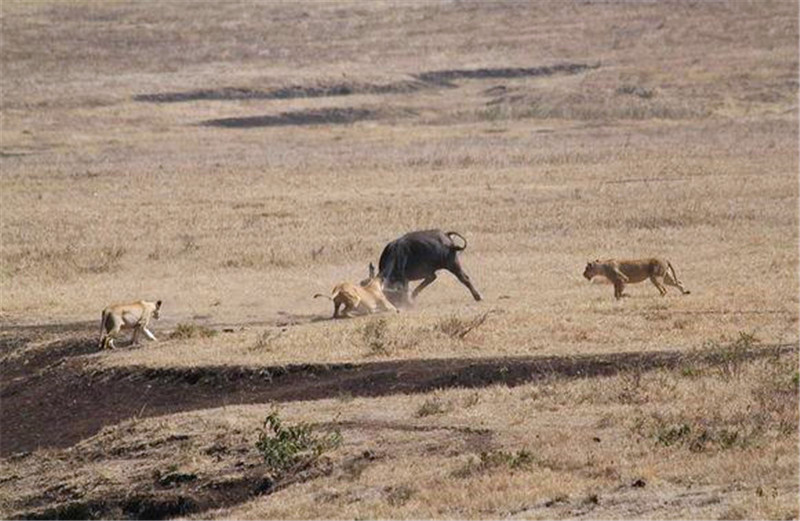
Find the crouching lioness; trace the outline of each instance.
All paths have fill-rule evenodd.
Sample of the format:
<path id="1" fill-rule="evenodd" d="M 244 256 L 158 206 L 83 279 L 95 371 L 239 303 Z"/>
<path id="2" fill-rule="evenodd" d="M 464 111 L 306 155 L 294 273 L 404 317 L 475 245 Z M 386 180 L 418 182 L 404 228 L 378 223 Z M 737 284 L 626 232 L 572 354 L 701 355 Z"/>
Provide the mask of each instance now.
<path id="1" fill-rule="evenodd" d="M 378 310 L 400 312 L 387 298 L 382 291 L 383 282 L 382 278 L 374 273 L 374 266 L 370 263 L 370 276 L 357 285 L 350 282 L 343 282 L 336 285 L 333 289 L 331 295 L 315 294 L 314 298 L 322 297 L 332 299 L 334 306 L 333 318 L 340 318 L 340 315 L 351 319 L 355 314 L 369 314 L 377 312 Z"/>
<path id="2" fill-rule="evenodd" d="M 678 279 L 674 269 L 669 261 L 656 258 L 646 258 L 648 259 L 620 260 L 611 259 L 588 262 L 583 275 L 589 280 L 596 276 L 604 276 L 614 284 L 614 295 L 618 299 L 624 296 L 623 291 L 626 283 L 637 283 L 649 279 L 656 287 L 662 296 L 666 295 L 667 290 L 664 284 L 676 287 L 685 295 L 691 292 L 686 290 Z"/>
<path id="3" fill-rule="evenodd" d="M 140 300 L 134 302 L 115 304 L 107 307 L 102 311 L 101 326 L 101 335 L 99 347 L 103 349 L 114 348 L 114 340 L 119 334 L 121 330 L 133 329 L 133 345 L 138 343 L 140 333 L 143 332 L 152 341 L 158 340 L 147 328 L 151 319 L 158 319 L 160 312 L 162 301 L 153 302 Z"/>

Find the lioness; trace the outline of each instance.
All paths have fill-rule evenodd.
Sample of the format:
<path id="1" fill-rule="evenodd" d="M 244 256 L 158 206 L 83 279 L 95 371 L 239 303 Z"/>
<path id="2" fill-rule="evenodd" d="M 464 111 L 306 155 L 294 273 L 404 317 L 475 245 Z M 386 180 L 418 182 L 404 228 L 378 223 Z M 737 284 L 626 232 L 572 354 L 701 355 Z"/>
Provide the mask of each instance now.
<path id="1" fill-rule="evenodd" d="M 101 335 L 99 347 L 103 349 L 114 348 L 114 338 L 124 329 L 134 329 L 132 344 L 137 344 L 140 332 L 144 332 L 149 339 L 155 341 L 156 337 L 147 329 L 150 320 L 159 318 L 162 301 L 153 302 L 141 300 L 133 302 L 116 304 L 107 307 L 102 311 L 101 326 Z"/>
<path id="2" fill-rule="evenodd" d="M 602 261 L 598 260 L 588 262 L 583 275 L 589 280 L 598 275 L 605 277 L 614 284 L 614 294 L 617 299 L 623 297 L 623 290 L 626 283 L 637 283 L 649 278 L 663 296 L 668 292 L 663 284 L 677 287 L 685 295 L 691 292 L 686 290 L 678 279 L 674 269 L 669 261 L 656 258 L 646 258 L 648 259 L 624 260 L 607 259 Z"/>
<path id="3" fill-rule="evenodd" d="M 379 310 L 400 312 L 385 296 L 382 289 L 383 281 L 381 277 L 374 274 L 374 266 L 370 263 L 370 276 L 357 285 L 350 282 L 343 282 L 336 285 L 333 289 L 331 295 L 315 294 L 314 298 L 322 297 L 331 299 L 334 304 L 333 319 L 342 317 L 353 318 L 353 311 L 362 314 L 371 314 Z M 339 310 L 342 305 L 343 307 L 341 315 Z"/>

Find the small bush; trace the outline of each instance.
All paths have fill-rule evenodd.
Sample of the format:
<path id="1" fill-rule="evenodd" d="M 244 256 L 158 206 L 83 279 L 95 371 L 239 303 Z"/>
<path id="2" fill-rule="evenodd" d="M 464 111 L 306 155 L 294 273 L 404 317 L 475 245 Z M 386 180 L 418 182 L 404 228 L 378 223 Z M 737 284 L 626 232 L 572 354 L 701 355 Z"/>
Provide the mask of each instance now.
<path id="1" fill-rule="evenodd" d="M 394 487 L 388 487 L 385 489 L 387 502 L 392 506 L 398 507 L 403 505 L 416 493 L 415 489 L 407 485 L 401 485 Z"/>
<path id="2" fill-rule="evenodd" d="M 687 448 L 692 452 L 704 452 L 715 448 L 721 450 L 747 446 L 754 438 L 760 434 L 760 429 L 752 425 L 722 425 L 716 422 L 698 420 L 691 423 L 685 423 L 660 426 L 656 428 L 655 436 L 658 443 L 666 447 L 675 446 L 682 446 Z"/>
<path id="3" fill-rule="evenodd" d="M 169 336 L 170 339 L 183 339 L 206 338 L 215 336 L 218 332 L 215 330 L 202 325 L 186 323 L 179 323 L 174 330 Z"/>
<path id="4" fill-rule="evenodd" d="M 446 408 L 444 403 L 438 397 L 434 397 L 426 400 L 419 408 L 416 412 L 416 417 L 424 417 L 439 414 L 446 412 Z"/>
<path id="5" fill-rule="evenodd" d="M 126 254 L 127 250 L 121 246 L 115 246 L 111 247 L 106 247 L 101 250 L 100 255 L 97 261 L 83 270 L 90 273 L 106 273 L 113 272 L 119 269 L 122 257 Z"/>
<path id="6" fill-rule="evenodd" d="M 639 86 L 627 84 L 625 84 L 616 89 L 617 94 L 633 95 L 643 99 L 648 99 L 653 98 L 656 94 L 654 90 Z"/>
<path id="7" fill-rule="evenodd" d="M 481 452 L 477 460 L 473 457 L 463 466 L 458 469 L 452 474 L 454 477 L 463 478 L 497 468 L 501 467 L 505 467 L 511 470 L 527 470 L 535 463 L 534 458 L 532 454 L 524 448 L 515 452 L 495 451 Z"/>
<path id="8" fill-rule="evenodd" d="M 532 454 L 528 451 L 523 449 L 518 451 L 510 453 L 502 451 L 490 452 L 481 453 L 481 462 L 489 466 L 506 466 L 511 469 L 520 469 L 529 467 L 533 462 Z"/>
<path id="9" fill-rule="evenodd" d="M 378 319 L 369 321 L 362 329 L 362 337 L 368 349 L 369 355 L 389 355 L 388 328 L 387 322 L 385 318 Z"/>
<path id="10" fill-rule="evenodd" d="M 462 404 L 465 408 L 469 408 L 474 406 L 478 404 L 480 400 L 480 396 L 478 392 L 475 392 L 470 394 L 464 398 Z"/>
<path id="11" fill-rule="evenodd" d="M 627 403 L 632 404 L 639 403 L 643 403 L 646 399 L 644 387 L 642 381 L 642 371 L 637 368 L 629 372 L 622 373 L 620 377 L 621 388 L 618 396 L 621 403 Z"/>
<path id="12" fill-rule="evenodd" d="M 454 316 L 449 317 L 439 322 L 435 328 L 448 336 L 455 339 L 463 340 L 469 333 L 483 325 L 491 312 L 490 310 L 470 319 L 464 319 Z"/>
<path id="13" fill-rule="evenodd" d="M 199 249 L 196 238 L 192 235 L 188 234 L 181 234 L 178 238 L 181 243 L 180 249 L 181 253 L 190 253 L 195 251 Z"/>
<path id="14" fill-rule="evenodd" d="M 707 351 L 711 351 L 711 359 L 715 364 L 719 373 L 725 380 L 738 379 L 742 371 L 743 364 L 747 359 L 749 354 L 759 341 L 751 331 L 751 333 L 740 331 L 736 340 L 725 345 L 720 345 L 720 343 L 715 341 L 705 342 L 704 347 Z"/>
<path id="15" fill-rule="evenodd" d="M 682 424 L 680 425 L 666 426 L 658 430 L 656 434 L 657 442 L 665 446 L 670 446 L 683 441 L 688 437 L 691 432 L 690 426 L 686 424 Z"/>
<path id="16" fill-rule="evenodd" d="M 368 350 L 365 356 L 385 356 L 390 355 L 397 350 L 407 349 L 412 347 L 419 343 L 419 336 L 415 330 L 407 331 L 390 329 L 388 320 L 384 317 L 370 319 L 363 327 L 361 331 L 362 339 Z"/>
<path id="17" fill-rule="evenodd" d="M 296 266 L 297 262 L 290 253 L 272 248 L 265 251 L 257 251 L 243 254 L 237 253 L 232 253 L 233 257 L 229 257 L 222 261 L 221 267 L 233 269 L 251 269 L 271 267 L 286 268 Z"/>
<path id="18" fill-rule="evenodd" d="M 268 466 L 276 473 L 283 473 L 288 471 L 306 467 L 316 462 L 323 453 L 340 445 L 342 440 L 340 433 L 336 431 L 322 435 L 314 434 L 312 426 L 302 423 L 292 426 L 285 426 L 279 417 L 277 411 L 273 410 L 265 419 L 263 426 L 259 431 L 256 448 L 261 454 Z"/>
<path id="19" fill-rule="evenodd" d="M 269 349 L 274 341 L 276 340 L 283 334 L 284 330 L 267 329 L 258 334 L 257 338 L 253 345 L 250 349 L 252 351 L 260 351 Z"/>

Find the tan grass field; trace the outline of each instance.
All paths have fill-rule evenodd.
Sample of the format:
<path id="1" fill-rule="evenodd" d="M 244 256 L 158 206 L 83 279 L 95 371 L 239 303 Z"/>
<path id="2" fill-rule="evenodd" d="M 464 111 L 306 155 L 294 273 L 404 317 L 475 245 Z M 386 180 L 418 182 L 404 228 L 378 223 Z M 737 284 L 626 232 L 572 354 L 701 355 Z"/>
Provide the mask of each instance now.
<path id="1" fill-rule="evenodd" d="M 705 365 L 581 378 L 376 397 L 347 397 L 280 404 L 285 421 L 339 426 L 344 443 L 325 456 L 323 470 L 268 494 L 230 504 L 185 510 L 184 514 L 207 518 L 798 518 L 798 6 L 796 2 L 347 2 L 21 2 L 0 2 L 0 247 L 0 361 L 9 367 L 48 349 L 54 342 L 97 337 L 101 309 L 111 302 L 142 298 L 164 300 L 163 318 L 151 328 L 161 341 L 75 357 L 89 371 L 141 368 L 271 367 L 292 364 L 367 363 L 379 361 L 577 355 L 724 349 L 745 337 L 748 350 L 793 344 L 791 353 L 735 363 L 735 371 Z M 216 479 L 239 474 L 257 459 L 253 435 L 271 406 L 232 403 L 229 407 L 126 421 L 68 448 L 43 448 L 24 458 L 2 458 L 0 518 L 134 491 L 149 494 L 152 471 L 169 467 Z M 457 230 L 469 240 L 461 262 L 486 300 L 478 302 L 446 271 L 403 314 L 331 321 L 331 302 L 311 297 L 343 280 L 360 281 L 387 242 L 412 229 Z M 649 282 L 627 286 L 629 297 L 616 302 L 611 285 L 582 278 L 584 264 L 596 258 L 667 257 L 692 295 L 682 296 L 673 287 L 663 299 Z M 179 325 L 219 332 L 206 338 L 169 338 Z M 117 451 L 174 434 L 180 439 L 136 452 Z M 454 332 L 485 316 L 485 321 L 460 338 Z M 214 442 L 228 451 L 213 457 L 204 452 Z M 42 500 L 43 481 L 58 489 Z"/>

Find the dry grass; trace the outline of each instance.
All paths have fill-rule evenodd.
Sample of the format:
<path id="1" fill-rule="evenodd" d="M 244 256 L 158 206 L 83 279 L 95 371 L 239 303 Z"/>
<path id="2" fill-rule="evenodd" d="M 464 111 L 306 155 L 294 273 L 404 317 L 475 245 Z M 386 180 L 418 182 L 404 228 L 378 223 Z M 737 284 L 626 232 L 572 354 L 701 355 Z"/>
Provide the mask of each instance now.
<path id="1" fill-rule="evenodd" d="M 363 3 L 336 2 L 163 4 L 3 1 L 0 61 L 0 325 L 64 324 L 96 320 L 105 304 L 131 298 L 163 299 L 163 319 L 152 326 L 160 342 L 91 356 L 101 366 L 274 365 L 313 362 L 701 349 L 710 342 L 726 347 L 748 331 L 765 344 L 798 342 L 798 13 L 796 2 L 543 3 Z M 797 388 L 785 383 L 795 358 L 714 368 L 692 368 L 592 380 L 286 405 L 289 418 L 313 422 L 350 422 L 334 473 L 207 517 L 241 518 L 722 517 L 797 518 Z M 68 451 L 41 451 L 20 462 L 4 460 L 3 512 L 11 512 L 46 481 L 85 490 L 113 491 L 151 472 L 162 454 L 147 452 L 147 463 L 110 456 L 110 445 L 167 437 L 172 430 L 190 429 L 193 442 L 168 458 L 193 472 L 220 473 L 220 462 L 197 452 L 235 423 L 241 437 L 232 446 L 247 447 L 264 410 L 254 406 L 166 417 L 116 426 Z M 311 297 L 339 280 L 363 278 L 386 242 L 413 228 L 456 229 L 470 241 L 462 263 L 487 301 L 477 304 L 454 278 L 444 272 L 407 313 L 329 322 L 330 304 Z M 664 255 L 693 294 L 661 298 L 649 283 L 629 286 L 630 298 L 616 302 L 611 286 L 580 277 L 587 259 Z M 581 63 L 589 68 L 539 76 L 451 78 L 448 84 L 421 81 L 431 71 L 540 67 Z M 320 114 L 370 118 L 350 123 L 223 128 L 208 122 L 232 117 L 284 122 Z M 217 97 L 169 103 L 137 101 L 137 96 L 201 91 Z M 315 94 L 274 99 L 241 94 L 279 92 Z M 381 455 L 375 461 L 351 463 L 366 449 Z M 351 95 L 318 96 L 345 86 Z"/>

